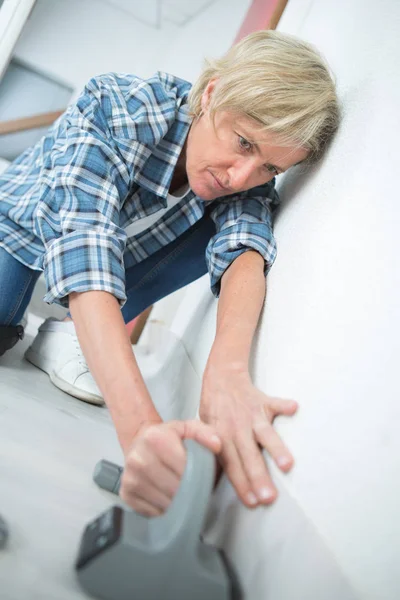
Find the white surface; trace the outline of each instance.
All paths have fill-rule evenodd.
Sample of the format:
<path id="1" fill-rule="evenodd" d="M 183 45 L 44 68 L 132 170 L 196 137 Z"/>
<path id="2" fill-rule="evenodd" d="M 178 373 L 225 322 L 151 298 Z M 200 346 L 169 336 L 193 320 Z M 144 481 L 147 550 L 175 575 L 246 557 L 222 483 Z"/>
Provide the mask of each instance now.
<path id="1" fill-rule="evenodd" d="M 121 454 L 107 410 L 81 403 L 52 386 L 46 375 L 21 359 L 23 351 L 30 341 L 28 337 L 0 361 L 0 513 L 8 524 L 10 532 L 9 545 L 0 552 L 0 596 L 2 600 L 76 600 L 87 597 L 77 586 L 73 566 L 76 558 L 81 534 L 85 525 L 102 511 L 118 501 L 117 497 L 99 489 L 92 481 L 93 468 L 99 459 L 105 458 L 122 464 Z"/>
<path id="2" fill-rule="evenodd" d="M 163 28 L 159 30 L 141 23 L 127 12 L 123 12 L 109 4 L 92 0 L 38 0 L 35 8 L 15 49 L 15 57 L 32 67 L 75 88 L 75 96 L 93 75 L 110 71 L 130 72 L 144 77 L 152 75 L 156 70 L 165 70 L 181 77 L 193 80 L 200 70 L 204 56 L 220 55 L 230 46 L 250 4 L 250 0 L 219 0 L 212 3 L 184 26 L 179 27 L 165 20 Z"/>
<path id="3" fill-rule="evenodd" d="M 12 54 L 15 45 L 36 0 L 4 0 L 0 9 L 0 79 L 7 66 Z"/>
<path id="4" fill-rule="evenodd" d="M 184 27 L 177 30 L 174 36 L 174 44 L 166 46 L 164 53 L 159 57 L 161 70 L 165 70 L 190 81 L 195 81 L 203 66 L 205 57 L 219 57 L 230 47 L 244 18 L 252 0 L 218 0 Z"/>
<path id="5" fill-rule="evenodd" d="M 16 58 L 36 69 L 75 88 L 77 95 L 90 78 L 97 74 L 111 71 L 128 72 L 143 76 L 150 76 L 157 68 L 157 57 L 169 38 L 171 28 L 166 28 L 160 31 L 141 23 L 126 13 L 120 11 L 111 5 L 93 0 L 36 0 L 38 1 L 15 49 Z"/>
<path id="6" fill-rule="evenodd" d="M 301 409 L 294 419 L 281 420 L 276 426 L 295 455 L 296 467 L 286 478 L 274 472 L 281 493 L 276 505 L 252 515 L 239 505 L 226 483 L 215 516 L 218 523 L 210 535 L 224 544 L 245 585 L 248 598 L 272 598 L 276 600 L 355 598 L 366 600 L 397 600 L 400 596 L 398 558 L 400 554 L 399 483 L 400 456 L 398 382 L 400 280 L 398 262 L 397 219 L 400 213 L 397 198 L 397 176 L 400 90 L 398 33 L 400 22 L 400 5 L 393 0 L 380 3 L 351 2 L 340 10 L 334 0 L 289 3 L 279 29 L 301 35 L 321 48 L 335 71 L 344 107 L 344 120 L 340 131 L 324 162 L 307 174 L 292 172 L 281 183 L 285 204 L 277 221 L 278 257 L 270 276 L 268 298 L 256 344 L 252 368 L 256 384 L 268 394 L 297 399 Z M 215 329 L 216 302 L 210 299 L 206 311 L 202 303 L 195 324 L 183 334 L 187 350 L 197 372 L 203 370 Z M 202 297 L 198 288 L 187 308 L 193 313 L 195 297 Z M 204 281 L 203 297 L 209 295 Z M 317 563 L 325 553 L 323 565 Z"/>
<path id="7" fill-rule="evenodd" d="M 181 26 L 205 10 L 213 3 L 219 0 L 190 0 L 190 3 L 186 0 L 147 0 L 144 2 L 141 0 L 100 0 L 117 7 L 143 22 L 156 27 L 163 27 L 168 22 Z"/>

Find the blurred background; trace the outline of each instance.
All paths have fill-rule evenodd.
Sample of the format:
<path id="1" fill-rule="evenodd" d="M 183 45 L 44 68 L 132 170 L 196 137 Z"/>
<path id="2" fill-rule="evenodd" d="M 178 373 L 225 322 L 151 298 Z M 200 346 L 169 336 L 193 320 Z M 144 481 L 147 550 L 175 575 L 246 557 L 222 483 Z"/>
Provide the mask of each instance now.
<path id="1" fill-rule="evenodd" d="M 26 148 L 38 140 L 46 128 L 58 115 L 49 113 L 63 110 L 92 76 L 109 71 L 128 72 L 146 77 L 158 70 L 163 70 L 192 81 L 196 78 L 205 56 L 218 56 L 232 44 L 252 2 L 249 0 L 22 0 L 0 0 L 0 72 L 2 76 L 0 86 L 0 122 L 35 116 L 37 121 L 14 124 L 14 133 L 0 135 L 0 157 L 11 161 Z M 269 9 L 276 2 L 261 2 Z"/>

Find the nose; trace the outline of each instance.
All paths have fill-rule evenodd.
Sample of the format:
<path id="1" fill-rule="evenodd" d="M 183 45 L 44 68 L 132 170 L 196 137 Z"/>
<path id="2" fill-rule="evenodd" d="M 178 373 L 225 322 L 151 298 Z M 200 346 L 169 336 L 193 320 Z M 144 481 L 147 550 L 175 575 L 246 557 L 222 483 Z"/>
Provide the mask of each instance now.
<path id="1" fill-rule="evenodd" d="M 252 184 L 257 167 L 251 159 L 247 158 L 239 161 L 236 161 L 234 165 L 228 169 L 229 181 L 229 186 L 232 190 L 237 191 L 248 189 L 254 186 Z"/>

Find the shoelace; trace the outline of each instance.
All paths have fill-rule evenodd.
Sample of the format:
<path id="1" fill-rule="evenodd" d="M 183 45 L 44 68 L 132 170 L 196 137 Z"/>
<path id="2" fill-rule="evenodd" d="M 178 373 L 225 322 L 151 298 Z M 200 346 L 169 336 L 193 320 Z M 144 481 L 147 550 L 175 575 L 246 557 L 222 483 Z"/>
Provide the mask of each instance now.
<path id="1" fill-rule="evenodd" d="M 73 339 L 75 343 L 75 346 L 77 353 L 79 363 L 83 368 L 85 373 L 90 371 L 88 366 L 81 348 L 79 342 L 77 335 L 73 335 Z"/>

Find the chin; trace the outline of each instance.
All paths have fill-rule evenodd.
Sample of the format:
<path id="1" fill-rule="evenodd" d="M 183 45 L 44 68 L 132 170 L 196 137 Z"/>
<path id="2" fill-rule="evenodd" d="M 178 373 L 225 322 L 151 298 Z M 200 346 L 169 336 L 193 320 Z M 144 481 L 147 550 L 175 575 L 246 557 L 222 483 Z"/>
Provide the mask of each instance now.
<path id="1" fill-rule="evenodd" d="M 216 199 L 217 195 L 216 195 L 215 191 L 211 190 L 208 186 L 199 182 L 194 182 L 192 183 L 189 179 L 189 184 L 191 189 L 194 193 L 197 196 L 201 199 L 205 201 L 210 201 Z"/>
<path id="2" fill-rule="evenodd" d="M 218 198 L 216 195 L 209 192 L 208 194 L 206 193 L 199 193 L 195 192 L 196 196 L 198 196 L 202 201 L 207 202 L 212 201 Z"/>
<path id="3" fill-rule="evenodd" d="M 204 201 L 212 201 L 218 198 L 224 197 L 225 194 L 221 193 L 213 187 L 208 184 L 209 183 L 200 177 L 196 179 L 192 180 L 188 179 L 190 187 L 195 194 Z"/>

